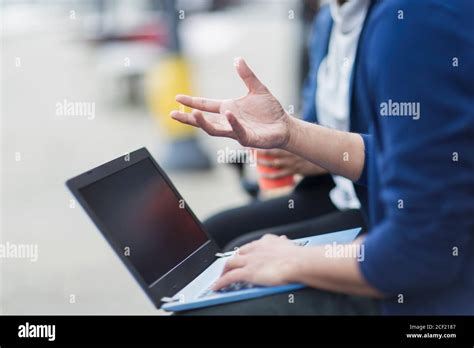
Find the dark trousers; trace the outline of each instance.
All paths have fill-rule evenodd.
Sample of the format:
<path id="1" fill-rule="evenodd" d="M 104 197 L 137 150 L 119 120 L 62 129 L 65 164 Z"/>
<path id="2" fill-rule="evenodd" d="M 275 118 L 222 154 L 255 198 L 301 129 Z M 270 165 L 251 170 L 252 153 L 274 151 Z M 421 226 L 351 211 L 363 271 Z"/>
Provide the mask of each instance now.
<path id="1" fill-rule="evenodd" d="M 334 186 L 334 183 L 330 175 L 322 175 L 320 176 L 308 177 L 302 180 L 292 193 L 286 196 L 264 201 L 256 201 L 244 206 L 224 211 L 213 216 L 208 219 L 203 223 L 207 231 L 220 247 L 223 248 L 233 240 L 242 236 L 248 233 L 278 226 L 282 226 L 318 217 L 338 211 L 329 198 L 329 193 Z"/>
<path id="2" fill-rule="evenodd" d="M 233 240 L 225 246 L 224 250 L 232 250 L 236 247 L 239 247 L 252 241 L 259 239 L 266 234 L 285 235 L 290 239 L 295 239 L 302 238 L 334 232 L 358 227 L 362 227 L 362 233 L 366 228 L 365 220 L 360 210 L 350 209 L 352 210 L 337 211 L 318 217 L 290 224 L 275 227 L 253 232 L 243 235 Z"/>
<path id="3" fill-rule="evenodd" d="M 379 301 L 363 297 L 351 296 L 340 294 L 309 288 L 305 288 L 300 290 L 289 293 L 278 294 L 260 298 L 199 309 L 178 313 L 181 315 L 191 315 L 195 316 L 208 315 L 229 315 L 233 316 L 240 315 L 329 315 L 380 315 Z"/>
<path id="4" fill-rule="evenodd" d="M 247 205 L 222 212 L 204 221 L 204 225 L 207 231 L 220 247 L 226 250 L 231 250 L 236 247 L 257 239 L 267 233 L 286 236 L 291 239 L 295 239 L 347 229 L 366 226 L 362 213 L 358 210 L 339 211 L 330 200 L 329 193 L 334 187 L 334 183 L 330 175 L 321 175 L 323 176 L 308 177 L 302 180 L 292 193 L 286 196 L 264 201 L 258 201 Z"/>

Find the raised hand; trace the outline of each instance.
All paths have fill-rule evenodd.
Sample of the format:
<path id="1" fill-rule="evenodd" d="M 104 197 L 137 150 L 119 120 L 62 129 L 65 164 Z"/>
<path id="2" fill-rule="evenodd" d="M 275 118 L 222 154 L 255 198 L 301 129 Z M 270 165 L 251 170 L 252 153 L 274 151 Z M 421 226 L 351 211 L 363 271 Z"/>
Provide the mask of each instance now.
<path id="1" fill-rule="evenodd" d="M 276 148 L 283 147 L 288 143 L 290 136 L 289 125 L 291 118 L 285 111 L 279 102 L 259 80 L 242 58 L 237 58 L 235 63 L 238 74 L 247 86 L 249 91 L 247 95 L 238 99 L 217 100 L 180 95 L 175 98 L 180 103 L 194 109 L 192 113 L 185 113 L 174 110 L 171 114 L 171 118 L 186 124 L 201 128 L 210 135 L 232 138 L 244 146 L 259 148 Z M 204 115 L 202 111 L 212 113 Z"/>

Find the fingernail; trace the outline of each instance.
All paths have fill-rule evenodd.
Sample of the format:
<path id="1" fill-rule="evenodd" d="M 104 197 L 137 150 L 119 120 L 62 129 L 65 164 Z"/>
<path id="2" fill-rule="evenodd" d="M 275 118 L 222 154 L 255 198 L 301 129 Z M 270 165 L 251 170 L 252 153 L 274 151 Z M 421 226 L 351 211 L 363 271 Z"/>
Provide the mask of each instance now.
<path id="1" fill-rule="evenodd" d="M 235 67 L 239 67 L 241 59 L 241 57 L 237 57 L 235 58 L 234 59 L 234 65 Z"/>

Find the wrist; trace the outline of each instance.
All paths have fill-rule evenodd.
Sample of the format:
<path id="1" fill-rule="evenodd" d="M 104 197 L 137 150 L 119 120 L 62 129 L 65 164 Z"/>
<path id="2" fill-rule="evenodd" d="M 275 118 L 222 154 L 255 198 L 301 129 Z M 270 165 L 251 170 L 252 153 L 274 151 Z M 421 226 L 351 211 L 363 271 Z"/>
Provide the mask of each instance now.
<path id="1" fill-rule="evenodd" d="M 306 258 L 306 254 L 302 249 L 298 245 L 285 263 L 286 266 L 286 270 L 284 278 L 286 283 L 304 283 L 304 271 L 305 267 L 308 263 Z"/>
<path id="2" fill-rule="evenodd" d="M 290 149 L 294 148 L 294 145 L 297 138 L 297 134 L 299 126 L 298 119 L 289 115 L 287 115 L 287 135 L 285 140 L 280 148 L 287 151 L 291 152 Z"/>

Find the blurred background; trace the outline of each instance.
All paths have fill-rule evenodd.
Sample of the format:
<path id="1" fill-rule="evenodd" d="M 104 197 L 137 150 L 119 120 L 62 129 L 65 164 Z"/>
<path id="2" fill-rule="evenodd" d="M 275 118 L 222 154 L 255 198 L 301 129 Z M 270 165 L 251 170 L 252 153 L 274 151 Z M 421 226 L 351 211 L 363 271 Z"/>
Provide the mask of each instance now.
<path id="1" fill-rule="evenodd" d="M 301 87 L 307 67 L 305 49 L 311 20 L 318 7 L 318 1 L 288 0 L 157 0 L 3 1 L 1 5 L 1 100 L 1 216 L 1 243 L 38 244 L 39 256 L 37 263 L 26 259 L 0 258 L 0 314 L 159 314 L 81 208 L 73 200 L 64 183 L 68 179 L 112 159 L 145 146 L 165 168 L 179 191 L 201 220 L 223 209 L 243 204 L 253 199 L 252 172 L 241 174 L 238 165 L 218 163 L 218 151 L 225 149 L 240 149 L 234 141 L 208 137 L 203 133 L 170 121 L 167 114 L 178 107 L 173 100 L 176 93 L 188 93 L 216 98 L 237 97 L 247 92 L 233 68 L 233 57 L 242 56 L 289 111 L 298 114 Z"/>

